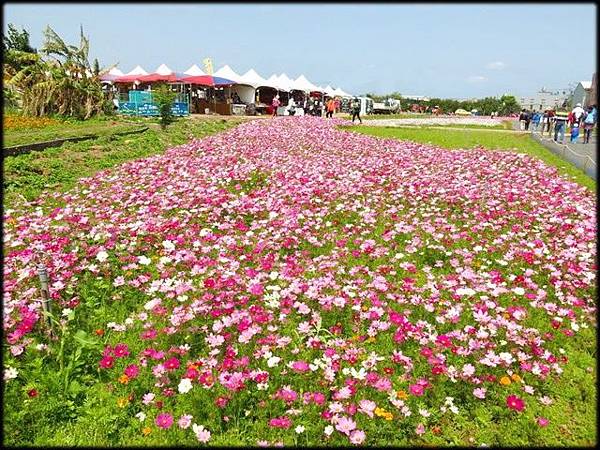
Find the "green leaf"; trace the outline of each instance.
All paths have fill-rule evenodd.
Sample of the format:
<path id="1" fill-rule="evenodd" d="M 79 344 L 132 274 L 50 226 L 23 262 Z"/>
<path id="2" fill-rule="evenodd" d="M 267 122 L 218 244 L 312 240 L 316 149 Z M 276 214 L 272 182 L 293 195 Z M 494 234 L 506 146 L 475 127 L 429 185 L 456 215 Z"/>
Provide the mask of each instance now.
<path id="1" fill-rule="evenodd" d="M 98 340 L 92 336 L 87 334 L 84 330 L 78 330 L 74 335 L 73 337 L 75 341 L 79 342 L 82 346 L 92 347 L 96 347 L 100 344 Z"/>

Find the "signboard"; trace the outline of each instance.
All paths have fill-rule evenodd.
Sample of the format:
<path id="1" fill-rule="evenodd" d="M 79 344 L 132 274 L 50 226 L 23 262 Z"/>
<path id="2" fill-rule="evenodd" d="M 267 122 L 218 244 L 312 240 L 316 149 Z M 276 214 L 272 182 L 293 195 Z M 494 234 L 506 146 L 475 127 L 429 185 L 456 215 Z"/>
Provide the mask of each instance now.
<path id="1" fill-rule="evenodd" d="M 189 104 L 187 103 L 181 102 L 178 102 L 174 103 L 171 109 L 173 115 L 178 116 L 184 116 L 189 114 Z"/>
<path id="2" fill-rule="evenodd" d="M 151 116 L 159 116 L 159 109 L 157 105 L 149 102 L 140 103 L 130 102 L 124 102 L 119 104 L 119 113 L 128 115 Z M 177 102 L 172 105 L 171 112 L 176 116 L 184 116 L 189 115 L 189 103 Z"/>
<path id="3" fill-rule="evenodd" d="M 204 68 L 205 66 L 205 71 L 207 75 L 213 75 L 213 69 L 212 62 L 211 58 L 206 58 L 203 60 Z"/>

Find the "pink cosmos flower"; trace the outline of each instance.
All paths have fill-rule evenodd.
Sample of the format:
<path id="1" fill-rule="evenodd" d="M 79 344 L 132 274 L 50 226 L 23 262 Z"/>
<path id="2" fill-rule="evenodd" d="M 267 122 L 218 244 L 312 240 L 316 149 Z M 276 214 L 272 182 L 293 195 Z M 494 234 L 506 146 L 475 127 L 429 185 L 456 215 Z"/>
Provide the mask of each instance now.
<path id="1" fill-rule="evenodd" d="M 549 420 L 546 418 L 542 417 L 538 417 L 536 421 L 539 426 L 541 427 L 545 427 L 549 424 Z"/>
<path id="2" fill-rule="evenodd" d="M 295 361 L 292 365 L 292 369 L 298 373 L 302 373 L 306 372 L 310 370 L 309 364 L 307 362 L 303 361 Z"/>
<path id="3" fill-rule="evenodd" d="M 424 389 L 423 385 L 419 384 L 413 384 L 409 386 L 409 389 L 410 393 L 416 396 L 422 396 L 424 393 Z"/>
<path id="4" fill-rule="evenodd" d="M 351 443 L 355 445 L 359 445 L 363 443 L 366 437 L 366 435 L 364 431 L 360 430 L 353 430 L 350 434 L 349 439 Z"/>
<path id="5" fill-rule="evenodd" d="M 269 421 L 269 426 L 276 428 L 281 428 L 286 429 L 290 427 L 292 425 L 292 421 L 286 416 L 282 416 L 280 417 L 274 418 Z"/>
<path id="6" fill-rule="evenodd" d="M 155 394 L 153 393 L 147 393 L 143 395 L 142 399 L 142 403 L 146 405 L 147 405 L 153 402 L 155 397 Z"/>
<path id="7" fill-rule="evenodd" d="M 373 401 L 366 399 L 364 399 L 359 401 L 359 411 L 367 415 L 372 418 L 374 415 L 374 411 L 376 408 L 376 403 Z"/>
<path id="8" fill-rule="evenodd" d="M 486 388 L 476 388 L 473 390 L 473 394 L 476 398 L 483 399 L 486 397 Z"/>
<path id="9" fill-rule="evenodd" d="M 509 395 L 506 399 L 506 403 L 509 409 L 512 409 L 520 412 L 521 411 L 525 408 L 525 404 L 523 400 L 517 396 L 513 395 Z"/>
<path id="10" fill-rule="evenodd" d="M 191 415 L 183 415 L 178 419 L 178 424 L 179 428 L 184 429 L 186 429 L 190 427 L 193 416 Z"/>
<path id="11" fill-rule="evenodd" d="M 415 430 L 416 434 L 418 435 L 422 435 L 426 432 L 425 427 L 421 422 L 420 424 L 418 424 Z"/>
<path id="12" fill-rule="evenodd" d="M 341 416 L 337 422 L 335 426 L 336 429 L 342 433 L 349 435 L 351 431 L 355 429 L 356 427 L 356 422 L 349 417 L 345 416 Z"/>
<path id="13" fill-rule="evenodd" d="M 155 422 L 158 427 L 165 429 L 167 429 L 171 427 L 173 423 L 173 416 L 167 413 L 161 413 L 156 417 Z"/>
<path id="14" fill-rule="evenodd" d="M 258 296 L 263 294 L 264 290 L 263 286 L 259 283 L 255 283 L 250 286 L 248 291 L 252 294 Z"/>
<path id="15" fill-rule="evenodd" d="M 108 368 L 112 368 L 114 364 L 114 358 L 110 356 L 106 356 L 101 359 L 99 364 L 101 368 L 108 369 Z"/>
<path id="16" fill-rule="evenodd" d="M 321 406 L 322 405 L 325 403 L 326 399 L 325 395 L 323 393 L 319 392 L 315 392 L 313 395 L 313 400 L 316 404 Z"/>

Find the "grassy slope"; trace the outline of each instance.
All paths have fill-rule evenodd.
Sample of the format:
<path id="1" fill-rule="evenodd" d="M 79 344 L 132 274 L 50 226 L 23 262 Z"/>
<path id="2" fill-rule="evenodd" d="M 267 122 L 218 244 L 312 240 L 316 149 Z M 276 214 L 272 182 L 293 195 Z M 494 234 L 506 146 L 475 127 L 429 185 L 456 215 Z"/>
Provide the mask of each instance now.
<path id="1" fill-rule="evenodd" d="M 198 120 L 194 119 L 178 119 L 164 131 L 153 125 L 154 121 L 138 121 L 142 123 L 150 123 L 151 128 L 144 133 L 121 136 L 104 136 L 96 139 L 74 143 L 66 143 L 61 146 L 27 154 L 7 157 L 4 161 L 4 175 L 3 188 L 5 196 L 5 207 L 10 207 L 11 202 L 22 196 L 29 201 L 38 198 L 45 188 L 50 188 L 54 191 L 67 189 L 74 185 L 79 178 L 88 177 L 97 172 L 134 159 L 142 158 L 163 152 L 166 148 L 187 142 L 190 136 L 201 137 L 230 128 L 240 123 L 239 119 L 226 121 L 217 119 Z"/>
<path id="2" fill-rule="evenodd" d="M 72 137 L 76 137 L 88 135 L 107 135 L 130 130 L 139 129 L 140 125 L 125 122 L 121 119 L 109 120 L 105 120 L 93 119 L 95 120 L 83 121 L 62 122 L 41 128 L 9 129 L 5 130 L 3 141 L 5 146 L 12 146 L 28 144 Z"/>
<path id="3" fill-rule="evenodd" d="M 538 158 L 547 164 L 558 168 L 561 175 L 566 176 L 595 192 L 596 188 L 596 182 L 582 171 L 571 164 L 563 160 L 540 144 L 536 142 L 527 134 L 505 133 L 475 129 L 469 129 L 467 133 L 460 130 L 445 130 L 428 127 L 413 128 L 379 127 L 359 126 L 346 128 L 353 131 L 385 138 L 390 138 L 415 141 L 421 143 L 430 143 L 445 148 L 456 149 L 460 148 L 465 149 L 480 146 L 491 149 L 511 150 Z"/>

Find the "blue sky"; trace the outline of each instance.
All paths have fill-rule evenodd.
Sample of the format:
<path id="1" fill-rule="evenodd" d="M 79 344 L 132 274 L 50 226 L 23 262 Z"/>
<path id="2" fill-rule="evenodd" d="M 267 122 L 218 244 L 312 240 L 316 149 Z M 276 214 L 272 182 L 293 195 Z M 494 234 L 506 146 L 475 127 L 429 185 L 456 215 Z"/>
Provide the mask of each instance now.
<path id="1" fill-rule="evenodd" d="M 10 4 L 4 4 L 4 30 L 9 22 L 29 30 L 33 47 L 42 47 L 42 31 L 48 24 L 69 43 L 77 44 L 80 23 L 91 40 L 90 58 L 97 57 L 102 65 L 117 63 L 125 73 L 140 63 L 149 73 L 162 63 L 177 71 L 183 71 L 196 62 L 201 68 L 203 58 L 212 57 L 214 70 L 227 63 L 240 75 L 252 67 L 264 77 L 283 72 L 293 78 L 303 74 L 315 84 L 329 84 L 355 94 L 399 91 L 404 94 L 462 98 L 504 94 L 529 95 L 544 87 L 561 89 L 582 80 L 590 80 L 596 65 L 596 6 L 592 4 L 445 4 L 214 4 Z"/>

